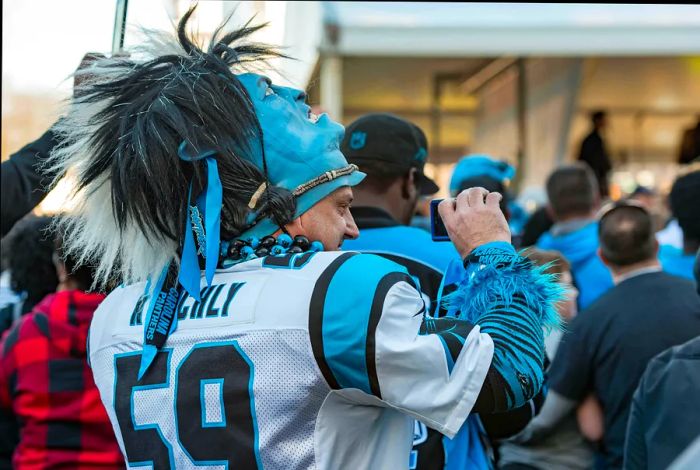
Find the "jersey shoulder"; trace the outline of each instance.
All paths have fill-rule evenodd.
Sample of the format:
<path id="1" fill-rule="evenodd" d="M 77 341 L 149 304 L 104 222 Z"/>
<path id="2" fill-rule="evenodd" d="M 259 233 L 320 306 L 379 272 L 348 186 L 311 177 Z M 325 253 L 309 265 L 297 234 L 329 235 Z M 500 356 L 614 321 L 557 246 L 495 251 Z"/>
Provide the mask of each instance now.
<path id="1" fill-rule="evenodd" d="M 371 284 L 390 274 L 403 274 L 408 275 L 407 269 L 400 264 L 377 254 L 372 254 L 348 251 L 346 252 L 333 252 L 334 256 L 330 261 L 321 276 L 330 280 L 332 279 L 336 282 L 345 282 L 351 285 L 366 285 Z"/>
<path id="2" fill-rule="evenodd" d="M 339 255 L 334 255 L 315 283 L 309 305 L 308 330 L 313 353 L 320 370 L 330 387 L 334 389 L 356 388 L 374 396 L 380 396 L 376 367 L 376 342 L 375 335 L 388 304 L 393 312 L 400 311 L 412 316 L 419 311 L 423 301 L 406 269 L 401 265 L 378 255 L 345 252 Z M 393 296 L 388 300 L 391 293 L 401 291 L 399 297 Z"/>

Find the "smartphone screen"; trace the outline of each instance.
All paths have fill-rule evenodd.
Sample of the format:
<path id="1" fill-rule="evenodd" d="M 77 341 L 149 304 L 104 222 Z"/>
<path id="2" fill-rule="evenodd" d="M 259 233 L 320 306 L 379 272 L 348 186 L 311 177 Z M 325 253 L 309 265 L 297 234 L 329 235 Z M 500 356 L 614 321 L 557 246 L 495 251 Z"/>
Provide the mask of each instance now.
<path id="1" fill-rule="evenodd" d="M 450 241 L 446 228 L 443 221 L 440 216 L 438 210 L 438 206 L 442 199 L 436 199 L 430 201 L 430 218 L 431 236 L 434 241 Z"/>

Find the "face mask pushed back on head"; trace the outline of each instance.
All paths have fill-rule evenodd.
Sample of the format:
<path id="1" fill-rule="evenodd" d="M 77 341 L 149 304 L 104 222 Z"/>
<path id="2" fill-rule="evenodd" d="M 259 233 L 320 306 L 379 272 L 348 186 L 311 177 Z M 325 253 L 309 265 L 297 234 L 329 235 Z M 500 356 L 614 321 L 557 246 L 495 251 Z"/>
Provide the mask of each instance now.
<path id="1" fill-rule="evenodd" d="M 259 70 L 266 59 L 282 56 L 276 50 L 247 40 L 260 26 L 247 25 L 227 34 L 218 29 L 207 49 L 199 48 L 186 32 L 193 10 L 189 10 L 179 24 L 177 38 L 148 31 L 145 43 L 129 56 L 99 59 L 89 67 L 90 80 L 81 86 L 81 97 L 75 98 L 56 129 L 63 143 L 52 155 L 50 166 L 62 175 L 69 167 L 77 169 L 76 215 L 60 227 L 67 241 L 67 250 L 79 260 L 96 262 L 98 283 L 114 280 L 127 283 L 157 277 L 166 263 L 181 258 L 190 235 L 198 255 L 213 253 L 218 239 L 268 235 L 301 214 L 339 186 L 357 184 L 364 176 L 346 161 L 338 148 L 344 129 L 325 115 L 317 118 L 311 114 L 302 91 L 273 85 L 263 76 L 246 72 L 253 66 Z"/>
<path id="2" fill-rule="evenodd" d="M 267 174 L 272 184 L 293 192 L 296 199 L 296 218 L 302 214 L 319 201 L 342 186 L 355 186 L 366 176 L 348 163 L 338 147 L 345 131 L 343 126 L 333 120 L 325 113 L 319 116 L 313 114 L 309 105 L 305 102 L 306 94 L 300 90 L 275 85 L 266 77 L 250 73 L 238 75 L 239 79 L 248 92 L 262 129 L 262 138 L 263 149 L 257 148 L 251 154 L 257 167 L 262 168 L 267 164 Z M 245 236 L 264 236 L 278 229 L 273 220 L 266 220 L 247 230 Z M 315 185 L 311 182 L 326 174 L 330 175 L 325 182 Z"/>
<path id="3" fill-rule="evenodd" d="M 72 101 L 64 119 L 55 127 L 62 144 L 52 155 L 50 165 L 57 175 L 75 167 L 78 183 L 75 214 L 60 225 L 67 253 L 80 262 L 94 262 L 97 266 L 97 283 L 147 281 L 146 292 L 152 299 L 177 297 L 181 287 L 196 299 L 200 299 L 202 269 L 209 287 L 221 257 L 225 240 L 256 235 L 268 235 L 293 220 L 338 187 L 357 184 L 363 176 L 354 165 L 348 165 L 338 148 L 344 129 L 326 116 L 317 119 L 311 115 L 301 91 L 272 86 L 267 78 L 246 72 L 251 64 L 259 68 L 266 59 L 282 56 L 275 50 L 247 39 L 262 26 L 245 26 L 224 35 L 219 27 L 205 51 L 188 35 L 187 24 L 195 8 L 190 9 L 179 23 L 175 44 L 161 33 L 147 32 L 146 43 L 128 57 L 102 58 L 89 67 L 90 80 L 81 85 L 81 94 Z M 143 345 L 149 345 L 150 358 L 165 339 L 145 336 Z M 144 360 L 140 374 L 144 372 L 151 360 Z M 147 318 L 156 306 L 150 301 Z M 167 332 L 175 329 L 176 318 Z"/>

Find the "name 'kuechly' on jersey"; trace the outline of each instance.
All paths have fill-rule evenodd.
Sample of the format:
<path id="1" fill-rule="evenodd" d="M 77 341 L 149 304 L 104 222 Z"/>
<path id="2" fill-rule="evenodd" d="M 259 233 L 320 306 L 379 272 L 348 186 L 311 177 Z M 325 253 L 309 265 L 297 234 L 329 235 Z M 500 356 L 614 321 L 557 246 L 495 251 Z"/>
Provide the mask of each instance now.
<path id="1" fill-rule="evenodd" d="M 217 272 L 211 286 L 204 291 L 200 303 L 183 294 L 177 307 L 178 325 L 142 380 L 137 380 L 143 337 L 144 287 L 141 283 L 116 289 L 96 312 L 90 333 L 90 361 L 100 393 L 129 466 L 150 465 L 154 468 L 264 468 L 268 469 L 407 468 L 415 417 L 449 436 L 454 435 L 473 408 L 492 360 L 494 345 L 490 337 L 468 322 L 454 323 L 449 333 L 421 334 L 425 305 L 404 268 L 381 257 L 354 253 L 324 252 L 257 259 Z"/>

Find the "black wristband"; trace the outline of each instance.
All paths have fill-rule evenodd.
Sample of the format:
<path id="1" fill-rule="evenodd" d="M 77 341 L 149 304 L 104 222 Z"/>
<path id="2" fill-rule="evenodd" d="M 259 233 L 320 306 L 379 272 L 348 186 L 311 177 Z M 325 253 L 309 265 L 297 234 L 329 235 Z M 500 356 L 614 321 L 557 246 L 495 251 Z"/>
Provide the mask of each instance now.
<path id="1" fill-rule="evenodd" d="M 478 248 L 472 251 L 463 261 L 464 268 L 467 269 L 472 265 L 483 266 L 492 266 L 498 269 L 516 264 L 522 264 L 523 266 L 527 266 L 529 261 L 515 253 L 510 253 L 500 248 L 495 247 L 493 248 L 488 247 L 484 248 Z"/>

